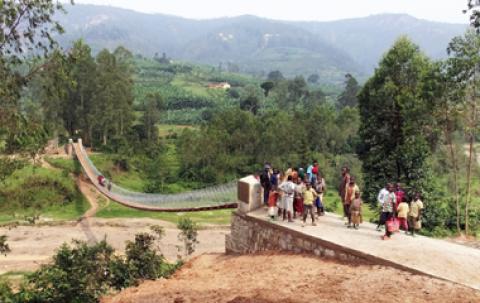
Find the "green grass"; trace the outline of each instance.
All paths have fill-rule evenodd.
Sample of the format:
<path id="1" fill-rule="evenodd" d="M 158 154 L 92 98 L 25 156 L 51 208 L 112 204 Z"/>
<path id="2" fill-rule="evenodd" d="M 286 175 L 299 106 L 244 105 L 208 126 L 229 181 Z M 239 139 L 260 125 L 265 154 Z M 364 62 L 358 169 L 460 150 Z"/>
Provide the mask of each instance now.
<path id="1" fill-rule="evenodd" d="M 180 218 L 187 217 L 201 226 L 210 225 L 229 225 L 232 211 L 231 209 L 206 211 L 192 212 L 156 212 L 142 211 L 126 207 L 115 202 L 110 202 L 107 206 L 103 205 L 99 211 L 96 216 L 100 218 L 148 218 L 157 219 L 170 222 L 176 224 Z"/>
<path id="2" fill-rule="evenodd" d="M 33 272 L 25 271 L 10 271 L 0 275 L 0 283 L 8 283 L 14 287 L 18 287 L 27 275 L 31 274 Z"/>
<path id="3" fill-rule="evenodd" d="M 61 169 L 68 172 L 69 173 L 77 173 L 80 171 L 80 167 L 78 161 L 72 159 L 62 158 L 58 158 L 44 157 L 45 161 L 55 168 Z"/>
<path id="4" fill-rule="evenodd" d="M 104 154 L 92 154 L 90 158 L 99 171 L 116 184 L 128 190 L 139 192 L 144 192 L 149 182 L 148 178 L 144 173 L 135 167 L 141 161 L 145 161 L 140 157 L 133 157 L 129 159 L 130 167 L 128 171 L 121 171 L 116 168 L 112 159 L 112 155 Z M 175 144 L 167 143 L 165 151 L 162 158 L 162 168 L 167 170 L 174 176 L 178 175 L 181 163 L 177 153 Z M 176 193 L 188 191 L 203 186 L 195 182 L 175 181 L 177 182 L 167 183 L 163 187 L 162 192 L 167 193 Z M 169 132 L 171 129 L 176 130 L 184 128 L 189 126 L 167 126 L 163 125 L 163 130 Z"/>
<path id="5" fill-rule="evenodd" d="M 14 172 L 6 181 L 0 190 L 0 223 L 5 224 L 24 221 L 26 217 L 30 217 L 34 215 L 39 215 L 44 218 L 54 221 L 75 220 L 82 216 L 89 207 L 89 204 L 77 188 L 73 179 L 69 176 L 68 171 L 60 170 L 55 170 L 38 167 L 33 170 L 33 166 L 29 165 Z"/>
<path id="6" fill-rule="evenodd" d="M 197 96 L 208 97 L 206 98 L 210 97 L 210 95 L 208 91 L 207 84 L 206 82 L 201 81 L 201 79 L 195 79 L 192 77 L 188 77 L 184 75 L 180 76 L 178 76 L 174 78 L 174 80 L 170 83 L 174 86 L 180 87 L 185 90 Z"/>
<path id="7" fill-rule="evenodd" d="M 146 178 L 142 176 L 140 172 L 139 172 L 133 168 L 128 171 L 120 171 L 116 169 L 112 159 L 110 155 L 104 154 L 92 154 L 90 158 L 99 171 L 107 177 L 112 179 L 114 183 L 120 186 L 133 191 L 143 192 L 145 187 L 147 184 Z"/>
<path id="8" fill-rule="evenodd" d="M 195 129 L 195 127 L 194 126 L 184 125 L 161 124 L 157 125 L 159 136 L 159 137 L 163 138 L 169 136 L 167 135 L 177 134 L 181 133 L 184 129 Z"/>

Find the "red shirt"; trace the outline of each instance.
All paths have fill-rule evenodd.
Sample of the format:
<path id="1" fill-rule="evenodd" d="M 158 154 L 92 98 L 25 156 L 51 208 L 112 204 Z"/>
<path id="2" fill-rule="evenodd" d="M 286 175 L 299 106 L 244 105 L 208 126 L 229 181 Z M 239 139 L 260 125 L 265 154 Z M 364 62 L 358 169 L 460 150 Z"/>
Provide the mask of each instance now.
<path id="1" fill-rule="evenodd" d="M 397 191 L 395 192 L 396 200 L 396 207 L 398 207 L 398 206 L 402 201 L 403 203 L 403 201 L 405 194 L 404 192 L 400 190 L 401 191 Z"/>

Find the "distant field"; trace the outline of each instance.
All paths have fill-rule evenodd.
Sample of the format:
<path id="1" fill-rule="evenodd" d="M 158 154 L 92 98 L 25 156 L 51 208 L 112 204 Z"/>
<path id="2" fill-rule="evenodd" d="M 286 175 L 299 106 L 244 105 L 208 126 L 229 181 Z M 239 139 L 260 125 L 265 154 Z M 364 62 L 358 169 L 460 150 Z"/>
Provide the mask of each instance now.
<path id="1" fill-rule="evenodd" d="M 157 94 L 161 95 L 167 108 L 162 116 L 163 123 L 180 124 L 197 124 L 202 121 L 202 116 L 205 110 L 213 108 L 221 108 L 235 101 L 226 90 L 209 89 L 208 84 L 212 82 L 229 82 L 234 88 L 241 88 L 251 84 L 259 85 L 259 80 L 251 76 L 220 71 L 212 67 L 179 62 L 171 64 L 162 64 L 152 59 L 137 59 L 135 63 L 138 70 L 135 80 L 134 95 L 135 93 L 135 105 L 140 107 L 148 94 Z M 140 116 L 142 112 L 136 112 L 136 118 Z"/>
<path id="2" fill-rule="evenodd" d="M 160 138 L 161 137 L 165 137 L 169 135 L 182 133 L 181 132 L 185 129 L 196 129 L 199 127 L 188 125 L 182 125 L 162 124 L 158 124 L 157 126 L 158 128 Z"/>

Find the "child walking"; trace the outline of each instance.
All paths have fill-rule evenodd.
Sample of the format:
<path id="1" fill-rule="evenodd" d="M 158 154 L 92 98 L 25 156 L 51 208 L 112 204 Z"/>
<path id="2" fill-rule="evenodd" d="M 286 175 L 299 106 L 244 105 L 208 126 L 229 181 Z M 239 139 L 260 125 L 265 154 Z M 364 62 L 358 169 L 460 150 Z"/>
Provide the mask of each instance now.
<path id="1" fill-rule="evenodd" d="M 270 192 L 269 196 L 268 205 L 268 214 L 271 220 L 275 220 L 276 211 L 277 203 L 279 195 L 276 191 L 272 189 Z"/>
<path id="2" fill-rule="evenodd" d="M 408 214 L 408 224 L 410 228 L 411 235 L 414 236 L 416 231 L 417 233 L 421 228 L 421 219 L 422 211 L 424 207 L 423 203 L 420 198 L 421 198 L 420 194 L 416 192 L 414 200 L 410 203 L 410 206 Z"/>
<path id="3" fill-rule="evenodd" d="M 313 189 L 310 183 L 306 183 L 306 188 L 303 194 L 303 202 L 304 206 L 303 219 L 302 227 L 304 227 L 306 222 L 306 219 L 308 215 L 308 213 L 310 213 L 312 221 L 312 226 L 316 226 L 315 221 L 315 217 L 313 211 L 313 203 L 317 195 L 316 191 Z"/>
<path id="4" fill-rule="evenodd" d="M 356 191 L 358 192 L 355 192 L 355 198 L 352 202 L 350 206 L 350 210 L 351 222 L 353 226 L 354 230 L 359 228 L 359 224 L 362 223 L 362 214 L 361 209 L 363 202 L 360 196 L 360 192 Z"/>
<path id="5" fill-rule="evenodd" d="M 407 233 L 408 233 L 409 228 L 407 220 L 409 211 L 409 206 L 407 202 L 403 201 L 401 202 L 400 202 L 397 208 L 397 218 L 399 222 L 399 227 Z"/>

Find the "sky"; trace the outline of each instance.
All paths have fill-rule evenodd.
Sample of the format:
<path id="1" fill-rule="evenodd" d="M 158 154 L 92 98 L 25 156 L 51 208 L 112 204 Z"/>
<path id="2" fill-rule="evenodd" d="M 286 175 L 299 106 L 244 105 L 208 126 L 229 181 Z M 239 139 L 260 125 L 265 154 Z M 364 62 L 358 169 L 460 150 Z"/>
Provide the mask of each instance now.
<path id="1" fill-rule="evenodd" d="M 204 19 L 235 16 L 247 14 L 273 19 L 286 20 L 300 20 L 325 21 L 367 16 L 382 13 L 406 13 L 421 19 L 453 23 L 468 23 L 468 16 L 462 13 L 466 6 L 467 0 L 157 0 L 74 0 L 78 4 L 89 4 L 106 5 L 125 8 L 147 13 L 161 13 L 197 19 Z"/>

